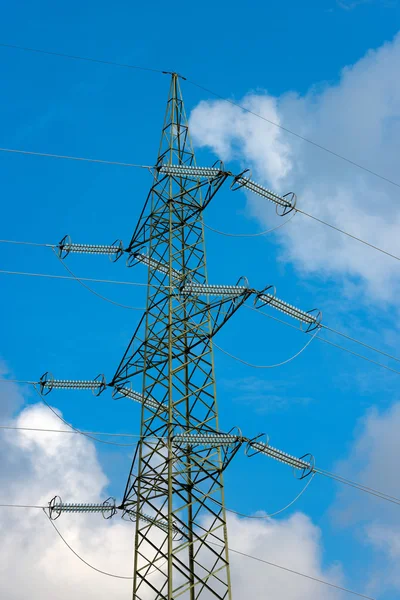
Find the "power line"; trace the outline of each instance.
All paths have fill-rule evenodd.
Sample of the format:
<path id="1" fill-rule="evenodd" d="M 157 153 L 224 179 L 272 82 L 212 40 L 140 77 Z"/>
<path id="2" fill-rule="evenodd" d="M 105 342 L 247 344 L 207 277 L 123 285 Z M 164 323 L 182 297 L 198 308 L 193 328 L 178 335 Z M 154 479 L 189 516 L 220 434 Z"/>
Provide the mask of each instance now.
<path id="1" fill-rule="evenodd" d="M 326 147 L 289 129 L 234 101 L 224 97 L 218 93 L 189 79 L 181 77 L 190 84 L 250 114 L 312 145 L 338 158 L 370 174 L 395 186 L 400 188 L 400 184 Z M 30 47 L 19 46 L 12 44 L 0 43 L 0 47 L 22 50 L 23 51 L 84 61 L 138 70 L 154 72 L 161 74 L 168 74 L 171 72 L 164 70 L 117 62 L 61 53 L 59 52 L 47 51 Z M 137 166 L 135 165 L 128 165 L 121 162 L 121 166 Z M 120 163 L 108 163 L 111 164 L 120 164 Z"/>
<path id="2" fill-rule="evenodd" d="M 38 277 L 54 279 L 68 280 L 75 281 L 76 277 L 71 277 L 59 275 L 48 274 L 38 273 L 24 272 L 4 270 L 0 270 L 1 275 L 2 274 L 16 275 L 25 276 Z M 78 278 L 82 281 L 87 281 L 97 283 L 104 283 L 122 285 L 126 285 L 146 287 L 153 286 L 147 283 L 141 283 L 125 281 L 110 280 L 81 277 Z M 165 287 L 170 287 L 168 286 L 162 286 Z"/>
<path id="3" fill-rule="evenodd" d="M 317 340 L 326 344 L 344 351 L 354 356 L 362 359 L 370 363 L 400 375 L 400 371 L 398 371 L 382 363 L 380 363 L 361 354 L 355 352 L 351 350 L 324 338 L 320 336 L 317 336 Z M 295 330 L 304 333 L 301 329 L 294 325 L 283 320 L 268 314 L 261 310 L 245 305 L 243 306 L 258 313 L 268 318 L 278 322 Z M 399 360 L 398 359 L 389 355 L 378 349 L 371 346 L 371 349 L 380 354 L 387 356 L 389 356 L 395 360 Z M 354 341 L 357 341 L 354 337 Z M 365 345 L 362 342 L 361 345 Z"/>
<path id="4" fill-rule="evenodd" d="M 0 383 L 10 383 L 27 384 L 34 385 L 38 382 L 34 381 L 25 380 L 13 379 L 0 379 Z"/>
<path id="5" fill-rule="evenodd" d="M 318 468 L 314 468 L 315 472 L 329 478 L 354 488 L 358 490 L 392 503 L 400 506 L 400 498 L 395 497 L 370 487 L 353 481 L 336 474 Z"/>
<path id="6" fill-rule="evenodd" d="M 316 582 L 369 600 L 376 600 L 373 598 L 365 595 L 321 579 L 303 573 L 266 560 L 228 547 L 228 551 L 244 556 L 251 559 L 302 577 L 312 580 Z M 122 576 L 101 570 L 95 567 L 82 558 L 71 546 L 62 535 L 61 533 L 53 521 L 49 518 L 44 509 L 42 510 L 56 531 L 59 536 L 72 553 L 87 566 L 101 574 L 116 578 L 132 580 L 133 576 Z M 147 576 L 161 569 L 166 564 L 166 560 L 162 565 L 150 571 Z M 213 542 L 208 542 L 211 544 L 218 547 L 225 547 Z"/>
<path id="7" fill-rule="evenodd" d="M 400 184 L 354 161 L 326 147 L 287 128 L 257 113 L 234 101 L 224 97 L 210 89 L 203 86 L 191 80 L 186 78 L 186 81 L 192 85 L 209 93 L 223 101 L 228 103 L 250 114 L 251 114 L 276 127 L 328 153 L 343 161 L 348 163 L 370 174 L 395 186 L 400 188 Z"/>
<path id="8" fill-rule="evenodd" d="M 312 475 L 308 482 L 297 496 L 287 505 L 283 508 L 273 513 L 263 516 L 248 515 L 232 509 L 226 508 L 227 511 L 246 518 L 255 519 L 268 519 L 282 512 L 294 504 L 306 490 L 311 481 L 316 474 L 325 476 L 325 477 L 353 488 L 357 490 L 380 499 L 391 503 L 400 506 L 400 498 L 391 495 L 370 487 L 346 478 L 338 474 L 330 472 L 326 470 L 314 467 L 312 471 Z M 43 508 L 43 506 L 31 505 L 7 504 L 0 504 L 0 507 L 29 508 Z M 165 439 L 161 437 L 151 436 L 151 439 Z M 84 434 L 86 432 L 82 432 L 74 428 L 76 433 Z M 33 429 L 36 431 L 48 431 L 50 430 Z M 213 500 L 215 502 L 220 505 L 219 501 Z M 116 434 L 104 434 L 105 435 L 118 435 Z M 55 432 L 62 433 L 56 429 Z M 98 434 L 103 434 L 103 432 L 98 432 Z"/>
<path id="9" fill-rule="evenodd" d="M 202 89 L 224 101 L 229 103 L 303 140 L 341 159 L 395 186 L 400 187 L 400 184 L 369 169 L 303 136 L 292 131 L 233 101 L 225 98 L 221 96 L 217 93 L 190 80 L 186 80 L 191 84 Z M 151 169 L 152 166 L 105 160 L 46 153 L 42 153 L 17 149 L 0 148 L 0 151 L 21 154 L 89 162 L 96 163 L 138 168 Z M 400 261 L 400 257 L 393 254 L 367 241 L 300 209 L 296 208 L 295 211 L 304 215 L 369 247 L 388 256 Z M 132 65 L 115 63 L 108 61 L 102 61 L 100 60 L 44 51 L 5 44 L 0 44 L 0 46 L 14 48 L 58 56 L 108 64 L 130 68 L 138 69 L 149 70 L 161 73 L 167 73 L 164 71 L 144 68 Z M 283 223 L 275 228 L 267 231 L 256 234 L 230 234 L 207 227 L 212 230 L 223 235 L 231 237 L 253 237 L 263 235 L 268 233 L 283 226 Z"/>
<path id="10" fill-rule="evenodd" d="M 54 253 L 56 257 L 62 265 L 71 275 L 75 280 L 87 290 L 94 295 L 101 299 L 118 307 L 126 309 L 143 311 L 145 309 L 141 307 L 135 307 L 130 305 L 126 305 L 115 301 L 99 293 L 86 284 L 86 283 L 75 275 L 75 274 L 64 262 L 57 254 L 54 247 L 53 249 Z"/>
<path id="11" fill-rule="evenodd" d="M 75 427 L 65 420 L 61 415 L 57 413 L 40 393 L 37 388 L 35 383 L 33 386 L 40 399 L 54 415 L 66 425 L 77 433 L 82 435 L 98 443 L 102 443 L 102 444 L 115 446 L 122 447 L 130 447 L 137 446 L 137 442 L 132 444 L 130 443 L 128 444 L 124 443 L 124 444 L 100 439 L 90 434 L 85 433 L 79 429 Z"/>
<path id="12" fill-rule="evenodd" d="M 378 352 L 376 348 L 361 341 L 355 338 L 328 326 L 322 325 L 323 328 L 333 333 L 342 337 L 358 344 L 368 349 Z M 379 353 L 397 362 L 400 362 L 400 359 L 392 355 L 381 350 L 379 350 Z"/>
<path id="13" fill-rule="evenodd" d="M 87 566 L 92 569 L 104 575 L 120 579 L 133 580 L 133 576 L 124 576 L 118 575 L 98 569 L 89 563 L 78 554 L 70 545 L 63 536 L 55 524 L 46 513 L 43 507 L 43 511 L 49 521 L 61 539 L 64 543 L 75 556 Z"/>
<path id="14" fill-rule="evenodd" d="M 277 230 L 281 228 L 291 221 L 297 212 L 295 210 L 288 219 L 282 223 L 272 228 L 256 233 L 250 234 L 252 233 L 230 233 L 221 231 L 212 227 L 205 223 L 204 222 L 204 227 L 218 234 L 229 237 L 234 237 L 238 238 L 239 237 L 243 238 L 264 236 Z"/>
<path id="15" fill-rule="evenodd" d="M 228 547 L 229 552 L 241 555 L 251 559 L 285 571 L 314 581 L 318 583 L 332 587 L 368 600 L 376 600 L 373 598 L 346 588 L 337 585 L 332 583 L 283 566 L 249 554 L 240 551 L 232 548 Z M 0 507 L 31 508 L 35 508 L 42 509 L 44 513 L 64 543 L 75 556 L 90 568 L 102 574 L 121 579 L 133 579 L 133 577 L 126 576 L 122 576 L 100 570 L 89 563 L 85 560 L 71 547 L 53 522 L 48 516 L 45 511 L 46 507 L 34 505 L 24 505 L 0 504 Z M 214 546 L 223 547 L 222 545 L 213 542 L 208 542 Z"/>
<path id="16" fill-rule="evenodd" d="M 77 60 L 108 65 L 115 66 L 132 69 L 153 72 L 163 74 L 168 73 L 163 70 L 140 66 L 134 65 L 127 63 L 121 63 L 113 61 L 97 59 L 89 57 L 84 57 L 77 55 L 73 55 L 57 52 L 51 51 L 47 51 L 39 49 L 28 47 L 21 46 L 12 44 L 0 43 L 0 47 L 14 49 L 47 55 L 60 57 Z"/>
<path id="17" fill-rule="evenodd" d="M 4 243 L 18 245 L 24 245 L 37 246 L 54 248 L 58 246 L 52 244 L 38 243 L 34 242 L 22 241 L 8 240 L 2 239 L 1 238 L 0 243 Z"/>
<path id="18" fill-rule="evenodd" d="M 33 505 L 29 505 L 11 504 L 0 504 L 0 507 L 5 508 L 32 508 L 41 509 L 45 508 L 43 506 Z"/>
<path id="19" fill-rule="evenodd" d="M 0 425 L 0 430 L 7 430 L 45 432 L 53 433 L 76 434 L 85 434 L 100 435 L 116 437 L 126 437 L 141 438 L 140 434 L 122 433 L 115 433 L 99 431 L 69 430 L 65 430 L 42 428 L 25 427 L 15 426 L 10 426 Z"/>
<path id="20" fill-rule="evenodd" d="M 317 335 L 317 340 L 348 353 L 363 360 L 394 373 L 400 375 L 400 371 L 392 368 L 342 346 L 321 337 Z M 75 281 L 77 277 L 72 277 L 48 274 L 0 270 L 0 274 L 6 274 L 37 277 Z M 78 277 L 82 281 L 86 281 L 98 283 L 104 283 L 122 285 L 142 286 L 147 287 L 152 284 L 132 282 Z M 353 341 L 382 355 L 399 362 L 399 359 L 379 349 L 364 343 L 357 339 L 332 329 L 332 332 L 336 333 Z M 285 321 L 254 308 L 247 305 L 243 305 L 247 308 L 294 329 L 297 331 L 301 331 L 299 328 Z M 17 380 L 6 379 L 8 380 L 0 380 L 0 383 L 4 382 L 25 383 L 32 384 L 37 383 L 33 381 Z M 96 294 L 106 301 L 115 304 L 119 304 L 99 294 Z M 218 347 L 214 341 L 214 345 L 223 352 L 228 353 Z M 262 368 L 273 368 L 274 365 L 264 367 Z M 134 310 L 146 310 L 139 307 Z M 232 358 L 240 360 L 232 355 Z M 249 362 L 248 366 L 252 366 Z M 323 327 L 330 329 L 326 326 Z"/>
<path id="21" fill-rule="evenodd" d="M 361 238 L 327 222 L 308 213 L 295 207 L 295 211 L 308 217 L 332 229 L 345 235 L 350 238 L 355 240 L 377 251 L 395 259 L 400 261 L 400 257 L 389 252 Z"/>
<path id="22" fill-rule="evenodd" d="M 240 512 L 236 510 L 228 508 L 225 508 L 226 511 L 239 516 L 250 519 L 255 520 L 268 520 L 273 517 L 278 515 L 285 511 L 296 503 L 305 492 L 311 483 L 317 473 L 313 473 L 308 479 L 306 483 L 301 490 L 294 499 L 282 508 L 274 512 L 263 515 L 252 515 Z M 221 503 L 216 500 L 212 498 L 211 499 L 220 506 L 222 506 Z"/>
<path id="23" fill-rule="evenodd" d="M 232 548 L 228 547 L 229 551 L 265 564 L 314 581 L 328 586 L 354 595 L 369 600 L 375 600 L 374 598 L 352 590 L 313 576 L 309 575 L 303 573 L 266 560 L 259 557 L 254 556 Z M 209 543 L 219 547 L 224 547 L 219 544 L 213 542 L 209 542 Z"/>
<path id="24" fill-rule="evenodd" d="M 245 361 L 234 355 L 225 350 L 218 345 L 213 341 L 213 345 L 219 350 L 231 358 L 247 366 L 258 369 L 270 369 L 279 367 L 287 364 L 292 361 L 305 351 L 306 349 L 316 336 L 318 332 L 318 329 L 316 329 L 312 336 L 300 350 L 294 355 L 288 359 L 279 363 L 271 365 L 258 365 Z"/>
<path id="25" fill-rule="evenodd" d="M 318 336 L 317 340 L 337 348 L 368 362 L 375 365 L 397 374 L 400 374 L 400 372 L 392 368 L 342 346 Z M 77 277 L 72 277 L 57 275 L 14 271 L 4 270 L 0 270 L 0 274 L 5 274 L 36 277 L 76 281 Z M 147 287 L 152 284 L 124 281 L 97 279 L 93 278 L 79 277 L 79 281 L 87 281 L 97 283 L 104 283 L 121 285 L 142 286 Z M 299 328 L 276 317 L 271 316 L 264 312 L 249 306 L 243 305 L 248 309 L 253 310 L 266 317 L 281 323 L 298 331 L 302 331 Z M 392 359 L 396 361 L 400 360 L 392 355 L 366 344 L 355 338 L 348 338 L 354 341 L 354 342 L 371 349 L 377 353 Z M 28 383 L 33 384 L 33 381 L 12 380 L 0 380 L 0 382 Z M 346 337 L 346 335 L 332 329 L 333 332 Z M 102 298 L 109 302 L 114 303 L 111 299 Z M 136 310 L 146 310 L 138 307 Z M 329 327 L 323 326 L 327 329 Z"/>
<path id="26" fill-rule="evenodd" d="M 154 167 L 144 165 L 121 162 L 115 161 L 111 161 L 99 159 L 94 159 L 83 157 L 79 157 L 67 155 L 61 155 L 49 153 L 44 153 L 33 151 L 29 151 L 18 149 L 0 148 L 0 152 L 19 154 L 53 158 L 70 160 L 77 161 L 104 164 L 127 167 L 135 168 L 150 169 Z"/>

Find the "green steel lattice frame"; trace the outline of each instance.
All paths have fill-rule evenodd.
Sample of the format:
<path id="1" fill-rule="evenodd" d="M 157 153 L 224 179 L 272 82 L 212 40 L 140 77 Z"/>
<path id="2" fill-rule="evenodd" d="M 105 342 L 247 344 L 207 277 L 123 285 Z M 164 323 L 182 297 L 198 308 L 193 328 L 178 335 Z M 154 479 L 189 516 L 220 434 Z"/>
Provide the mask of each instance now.
<path id="1" fill-rule="evenodd" d="M 181 293 L 184 282 L 207 283 L 207 277 L 204 245 L 203 210 L 228 177 L 223 171 L 208 180 L 169 175 L 158 171 L 162 165 L 175 164 L 196 165 L 177 74 L 173 73 L 156 168 L 153 172 L 154 182 L 128 249 L 133 265 L 136 252 L 147 251 L 149 260 L 147 307 L 112 381 L 116 388 L 132 383 L 139 390 L 141 377 L 144 396 L 152 398 L 158 405 L 142 403 L 141 437 L 128 480 L 122 505 L 127 516 L 136 522 L 133 596 L 135 600 L 159 599 L 174 600 L 178 598 L 192 600 L 231 599 L 231 593 L 224 498 L 223 471 L 235 452 L 233 448 L 174 445 L 173 440 L 177 433 L 218 432 L 218 418 L 212 344 L 211 339 L 250 295 L 250 291 L 243 291 L 235 297 L 205 298 Z M 147 521 L 140 518 L 144 513 L 151 516 Z"/>

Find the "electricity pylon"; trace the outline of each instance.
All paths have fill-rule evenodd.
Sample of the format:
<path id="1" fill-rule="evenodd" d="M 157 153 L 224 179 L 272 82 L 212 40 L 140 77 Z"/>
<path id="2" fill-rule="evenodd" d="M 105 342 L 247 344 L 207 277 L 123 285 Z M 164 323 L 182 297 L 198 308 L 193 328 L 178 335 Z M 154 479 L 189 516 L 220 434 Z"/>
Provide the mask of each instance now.
<path id="1" fill-rule="evenodd" d="M 311 456 L 296 458 L 261 441 L 259 436 L 252 439 L 243 437 L 240 431 L 220 432 L 216 396 L 212 338 L 251 295 L 256 297 L 256 306 L 267 304 L 299 321 L 309 331 L 320 327 L 321 314 L 315 310 L 306 312 L 276 297 L 273 285 L 259 291 L 249 288 L 246 278 L 242 278 L 234 285 L 208 285 L 204 243 L 203 211 L 227 179 L 233 178 L 232 190 L 244 187 L 274 203 L 282 216 L 295 209 L 295 194 L 279 196 L 245 176 L 246 171 L 236 176 L 217 163 L 211 167 L 196 167 L 177 73 L 173 72 L 157 162 L 152 171 L 154 180 L 130 243 L 125 249 L 120 241 L 110 246 L 73 244 L 68 235 L 57 245 L 61 260 L 71 253 L 109 254 L 115 261 L 126 253 L 128 265 L 145 264 L 148 269 L 148 288 L 146 309 L 112 380 L 108 383 L 102 375 L 93 380 L 56 380 L 47 372 L 38 382 L 41 393 L 46 394 L 53 389 L 91 390 L 98 395 L 111 386 L 114 395 L 130 398 L 142 404 L 140 437 L 122 501 L 117 507 L 111 498 L 100 504 L 64 504 L 58 496 L 49 503 L 49 518 L 57 518 L 63 512 L 97 512 L 110 519 L 118 510 L 135 523 L 133 600 L 231 600 L 231 592 L 224 497 L 223 472 L 243 443 L 250 453 L 261 453 L 290 466 L 303 477 L 317 472 Z"/>
<path id="2" fill-rule="evenodd" d="M 133 599 L 153 597 L 159 599 L 231 598 L 223 477 L 222 473 L 230 455 L 222 456 L 220 447 L 178 447 L 172 443 L 177 432 L 193 433 L 200 431 L 218 432 L 218 414 L 216 397 L 213 352 L 211 338 L 247 298 L 246 292 L 231 298 L 222 297 L 212 302 L 183 294 L 183 286 L 189 282 L 207 284 L 202 211 L 228 176 L 222 172 L 204 181 L 192 176 L 168 174 L 166 167 L 172 165 L 196 165 L 177 74 L 173 73 L 153 185 L 128 249 L 133 261 L 137 255 L 148 264 L 148 290 L 146 310 L 111 383 L 117 388 L 126 388 L 126 382 L 141 377 L 144 401 L 142 406 L 141 438 L 122 502 L 124 509 L 136 522 Z M 157 526 L 158 544 L 151 539 L 153 528 Z M 141 519 L 142 514 L 150 514 L 154 522 Z M 157 577 L 150 578 L 148 573 L 157 569 Z"/>

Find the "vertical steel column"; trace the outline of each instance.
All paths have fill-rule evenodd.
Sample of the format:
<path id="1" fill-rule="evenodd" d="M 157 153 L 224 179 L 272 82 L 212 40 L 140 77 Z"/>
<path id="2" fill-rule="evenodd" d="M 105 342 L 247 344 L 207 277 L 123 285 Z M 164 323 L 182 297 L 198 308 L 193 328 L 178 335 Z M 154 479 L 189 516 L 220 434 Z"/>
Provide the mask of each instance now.
<path id="1" fill-rule="evenodd" d="M 188 297 L 179 293 L 180 284 L 189 276 L 194 283 L 203 284 L 207 282 L 204 248 L 202 182 L 190 176 L 172 176 L 155 171 L 155 179 L 146 204 L 149 215 L 141 216 L 149 258 L 168 267 L 162 271 L 149 264 L 147 308 L 144 315 L 114 377 L 113 384 L 125 383 L 138 375 L 143 376 L 143 393 L 161 404 L 159 409 L 142 404 L 141 439 L 128 480 L 123 503 L 126 512 L 136 522 L 133 599 L 138 600 L 158 599 L 173 600 L 231 600 L 231 595 L 223 494 L 222 463 L 220 449 L 211 446 L 179 447 L 173 444 L 173 436 L 178 432 L 217 431 L 218 425 L 211 333 L 213 325 L 211 311 L 205 302 L 195 296 Z M 177 75 L 173 73 L 157 165 L 168 164 L 196 165 L 188 130 L 188 125 Z M 150 514 L 154 522 L 139 520 L 138 513 Z M 130 247 L 139 243 L 134 235 Z"/>

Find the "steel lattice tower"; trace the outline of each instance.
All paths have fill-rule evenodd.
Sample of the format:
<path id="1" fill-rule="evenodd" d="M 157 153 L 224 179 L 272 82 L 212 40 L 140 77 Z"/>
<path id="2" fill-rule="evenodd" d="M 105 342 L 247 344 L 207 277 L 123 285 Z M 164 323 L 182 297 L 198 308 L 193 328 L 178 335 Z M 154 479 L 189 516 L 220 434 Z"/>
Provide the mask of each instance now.
<path id="1" fill-rule="evenodd" d="M 247 456 L 260 453 L 292 467 L 300 479 L 321 471 L 315 467 L 314 458 L 309 454 L 298 458 L 271 446 L 258 435 L 253 438 L 244 437 L 240 431 L 219 432 L 215 384 L 212 338 L 249 297 L 253 296 L 256 308 L 268 305 L 300 322 L 308 334 L 321 328 L 321 312 L 315 309 L 306 312 L 278 298 L 273 285 L 260 291 L 250 288 L 245 277 L 233 285 L 208 285 L 204 244 L 203 211 L 226 180 L 232 178 L 232 189 L 245 188 L 276 204 L 278 214 L 284 215 L 295 210 L 296 196 L 291 192 L 282 196 L 249 179 L 247 170 L 235 176 L 220 163 L 207 167 L 196 166 L 177 74 L 173 72 L 157 163 L 152 169 L 153 183 L 128 248 L 118 241 L 111 245 L 73 243 L 67 234 L 57 246 L 60 261 L 71 253 L 108 254 L 114 261 L 126 254 L 128 267 L 141 263 L 148 267 L 147 307 L 113 378 L 108 382 L 103 374 L 91 380 L 56 379 L 47 371 L 37 383 L 41 394 L 46 395 L 53 389 L 90 390 L 97 395 L 111 387 L 114 395 L 129 398 L 141 404 L 141 432 L 122 502 L 117 505 L 112 497 L 99 504 L 64 504 L 58 495 L 49 502 L 49 519 L 56 519 L 64 512 L 97 512 L 110 519 L 118 510 L 135 524 L 133 600 L 231 600 L 231 592 L 224 497 L 223 472 L 240 447 L 245 443 Z"/>
<path id="2" fill-rule="evenodd" d="M 133 599 L 164 598 L 170 600 L 178 598 L 231 598 L 223 479 L 222 472 L 230 457 L 224 453 L 219 443 L 212 447 L 175 446 L 172 439 L 177 433 L 218 432 L 218 417 L 212 344 L 210 339 L 244 301 L 245 295 L 235 299 L 220 297 L 212 302 L 182 293 L 183 286 L 189 282 L 205 284 L 207 280 L 202 211 L 228 176 L 222 172 L 204 181 L 188 176 L 164 174 L 162 165 L 195 165 L 195 157 L 190 138 L 178 77 L 172 73 L 172 78 L 154 181 L 128 250 L 132 258 L 139 257 L 148 265 L 148 293 L 146 310 L 112 381 L 112 385 L 126 389 L 127 381 L 134 381 L 134 388 L 139 389 L 138 377 L 142 377 L 143 401 L 141 420 L 141 440 L 136 453 L 122 503 L 125 510 L 136 522 Z M 151 537 L 157 527 L 157 544 Z M 158 568 L 158 577 L 148 576 Z M 148 255 L 143 260 L 144 246 Z"/>

